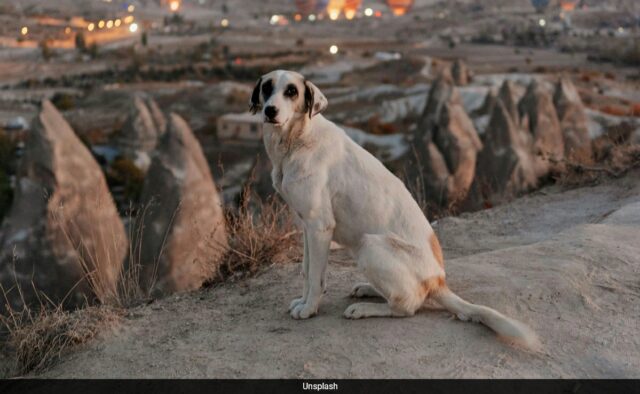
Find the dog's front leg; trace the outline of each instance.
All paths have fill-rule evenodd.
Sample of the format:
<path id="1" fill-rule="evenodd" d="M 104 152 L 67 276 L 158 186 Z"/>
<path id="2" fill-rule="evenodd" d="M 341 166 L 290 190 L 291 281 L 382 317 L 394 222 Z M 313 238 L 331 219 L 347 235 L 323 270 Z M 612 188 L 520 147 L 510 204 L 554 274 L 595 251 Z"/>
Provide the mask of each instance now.
<path id="1" fill-rule="evenodd" d="M 323 292 L 324 284 L 324 277 L 329 255 L 330 244 L 333 234 L 333 225 L 328 225 L 314 222 L 312 223 L 305 223 L 305 230 L 307 245 L 308 262 L 307 283 L 308 286 L 306 300 L 294 307 L 291 311 L 291 316 L 295 319 L 306 319 L 316 314 L 318 309 Z"/>
<path id="2" fill-rule="evenodd" d="M 309 287 L 308 283 L 309 279 L 309 251 L 307 237 L 307 231 L 303 229 L 303 259 L 302 264 L 303 282 L 303 286 L 302 297 L 292 300 L 289 307 L 289 311 L 292 311 L 297 306 L 306 302 L 308 294 Z"/>

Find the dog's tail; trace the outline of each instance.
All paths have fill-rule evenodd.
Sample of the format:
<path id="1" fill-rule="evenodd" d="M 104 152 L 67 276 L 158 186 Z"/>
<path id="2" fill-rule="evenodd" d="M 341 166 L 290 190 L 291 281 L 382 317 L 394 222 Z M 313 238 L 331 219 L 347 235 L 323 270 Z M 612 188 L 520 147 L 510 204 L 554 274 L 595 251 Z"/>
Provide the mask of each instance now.
<path id="1" fill-rule="evenodd" d="M 449 311 L 455 314 L 460 320 L 467 321 L 469 320 L 482 323 L 497 333 L 500 338 L 514 344 L 536 351 L 540 349 L 541 345 L 537 336 L 534 331 L 524 324 L 508 317 L 491 308 L 485 306 L 472 304 L 464 300 L 450 290 L 447 286 L 443 286 L 432 294 L 433 299 Z"/>

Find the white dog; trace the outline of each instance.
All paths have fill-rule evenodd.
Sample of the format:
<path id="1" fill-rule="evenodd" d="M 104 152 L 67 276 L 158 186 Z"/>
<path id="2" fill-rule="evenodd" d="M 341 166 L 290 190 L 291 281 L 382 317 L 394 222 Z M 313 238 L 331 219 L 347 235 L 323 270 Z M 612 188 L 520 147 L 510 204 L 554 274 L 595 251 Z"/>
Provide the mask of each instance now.
<path id="1" fill-rule="evenodd" d="M 461 319 L 481 322 L 505 338 L 531 348 L 537 344 L 536 335 L 526 326 L 487 307 L 472 304 L 458 297 L 446 285 L 442 253 L 438 240 L 425 216 L 403 183 L 389 171 L 373 156 L 350 139 L 345 132 L 320 114 L 327 106 L 327 100 L 317 87 L 296 72 L 277 70 L 262 76 L 253 91 L 250 105 L 253 113 L 261 109 L 264 121 L 264 144 L 273 166 L 272 175 L 273 186 L 304 224 L 303 297 L 292 300 L 289 312 L 294 319 L 306 319 L 316 314 L 325 288 L 325 277 L 331 241 L 336 241 L 350 251 L 369 282 L 356 285 L 351 294 L 356 297 L 382 296 L 388 303 L 355 302 L 345 310 L 344 316 L 351 319 L 371 317 L 396 317 L 413 316 L 429 296 Z"/>

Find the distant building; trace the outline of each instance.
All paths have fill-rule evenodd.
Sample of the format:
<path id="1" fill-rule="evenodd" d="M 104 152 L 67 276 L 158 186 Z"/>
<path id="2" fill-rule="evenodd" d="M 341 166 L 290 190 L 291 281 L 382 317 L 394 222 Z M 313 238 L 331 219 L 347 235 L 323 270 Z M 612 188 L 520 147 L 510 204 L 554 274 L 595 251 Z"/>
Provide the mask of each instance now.
<path id="1" fill-rule="evenodd" d="M 242 113 L 238 114 L 227 114 L 218 118 L 217 123 L 217 134 L 218 138 L 223 139 L 252 140 L 258 140 L 262 138 L 262 122 L 259 115 L 255 115 L 248 113 Z"/>

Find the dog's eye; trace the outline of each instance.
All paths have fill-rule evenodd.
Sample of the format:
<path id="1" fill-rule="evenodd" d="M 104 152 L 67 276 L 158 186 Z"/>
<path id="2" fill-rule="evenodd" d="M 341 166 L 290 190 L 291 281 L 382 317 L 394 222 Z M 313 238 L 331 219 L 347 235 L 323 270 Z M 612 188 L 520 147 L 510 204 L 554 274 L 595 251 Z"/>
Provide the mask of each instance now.
<path id="1" fill-rule="evenodd" d="M 287 97 L 295 97 L 298 93 L 298 91 L 296 87 L 292 85 L 290 86 L 288 86 L 284 94 Z"/>

